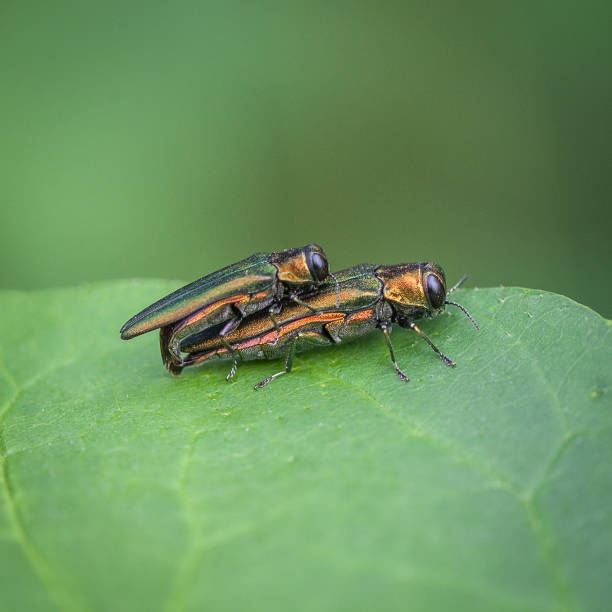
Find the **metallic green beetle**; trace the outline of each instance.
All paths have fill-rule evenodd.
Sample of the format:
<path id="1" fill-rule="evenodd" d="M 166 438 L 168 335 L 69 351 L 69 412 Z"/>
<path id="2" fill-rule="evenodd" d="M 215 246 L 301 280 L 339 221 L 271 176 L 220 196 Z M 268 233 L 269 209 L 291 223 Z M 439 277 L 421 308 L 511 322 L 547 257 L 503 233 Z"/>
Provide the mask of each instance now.
<path id="1" fill-rule="evenodd" d="M 327 258 L 322 248 L 314 244 L 308 246 L 272 253 L 257 253 L 248 258 L 205 276 L 177 290 L 144 309 L 126 322 L 120 330 L 121 338 L 126 340 L 161 327 L 160 338 L 163 360 L 170 372 L 174 374 L 173 365 L 178 359 L 178 348 L 180 340 L 212 326 L 222 326 L 216 331 L 220 339 L 238 327 L 243 318 L 261 310 L 266 310 L 271 323 L 276 326 L 275 315 L 281 311 L 284 302 L 304 303 L 301 299 L 328 277 L 329 272 Z"/>
<path id="2" fill-rule="evenodd" d="M 334 283 L 329 280 L 321 285 L 315 293 L 305 299 L 305 303 L 285 306 L 274 327 L 265 316 L 257 314 L 245 319 L 239 328 L 226 335 L 221 343 L 214 327 L 185 338 L 180 344 L 180 351 L 188 354 L 174 365 L 177 374 L 183 367 L 199 364 L 214 358 L 234 360 L 230 376 L 236 372 L 237 357 L 243 360 L 285 358 L 285 369 L 261 381 L 255 388 L 261 388 L 276 378 L 290 371 L 295 351 L 349 341 L 366 334 L 377 328 L 383 332 L 396 372 L 402 380 L 409 380 L 396 363 L 390 337 L 392 323 L 411 329 L 425 340 L 447 366 L 455 366 L 454 362 L 440 351 L 415 323 L 419 319 L 432 317 L 442 312 L 447 304 L 459 307 L 470 319 L 478 330 L 478 325 L 464 307 L 446 298 L 466 279 L 466 276 L 447 292 L 444 272 L 440 266 L 431 262 L 379 266 L 366 264 L 349 268 L 335 274 Z"/>

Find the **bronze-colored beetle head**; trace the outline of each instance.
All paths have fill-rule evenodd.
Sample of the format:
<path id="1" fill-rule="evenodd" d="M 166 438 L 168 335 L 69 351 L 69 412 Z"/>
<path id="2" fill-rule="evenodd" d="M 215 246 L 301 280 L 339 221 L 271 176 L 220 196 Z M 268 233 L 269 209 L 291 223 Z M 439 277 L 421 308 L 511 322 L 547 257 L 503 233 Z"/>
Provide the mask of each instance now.
<path id="1" fill-rule="evenodd" d="M 444 271 L 438 264 L 431 262 L 423 263 L 412 263 L 384 266 L 379 266 L 376 270 L 376 275 L 383 283 L 383 295 L 394 310 L 397 322 L 402 326 L 407 327 L 411 326 L 415 319 L 434 316 L 444 311 L 446 305 L 451 305 L 460 309 L 472 323 L 476 329 L 480 328 L 467 309 L 462 305 L 448 299 L 449 295 L 460 286 L 467 276 L 462 277 L 458 283 L 447 290 Z"/>
<path id="2" fill-rule="evenodd" d="M 270 260 L 278 269 L 277 277 L 281 282 L 291 284 L 298 284 L 311 283 L 318 284 L 324 281 L 329 275 L 329 270 L 327 258 L 323 249 L 314 243 L 301 248 L 291 249 L 270 255 Z"/>
<path id="3" fill-rule="evenodd" d="M 444 310 L 446 297 L 446 282 L 444 272 L 440 266 L 432 262 L 425 263 L 411 263 L 383 266 L 379 266 L 376 271 L 376 275 L 383 283 L 383 294 L 385 298 L 394 308 L 398 314 L 407 316 L 416 315 L 423 316 L 436 314 Z"/>

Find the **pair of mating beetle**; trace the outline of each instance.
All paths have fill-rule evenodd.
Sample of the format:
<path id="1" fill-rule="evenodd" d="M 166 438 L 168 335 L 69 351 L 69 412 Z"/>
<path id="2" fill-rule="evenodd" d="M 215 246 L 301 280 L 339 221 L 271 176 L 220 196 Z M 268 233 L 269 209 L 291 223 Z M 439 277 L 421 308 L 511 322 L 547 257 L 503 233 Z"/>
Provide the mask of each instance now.
<path id="1" fill-rule="evenodd" d="M 320 246 L 312 244 L 305 247 L 273 253 L 259 253 L 188 284 L 151 305 L 127 321 L 120 331 L 122 339 L 129 339 L 149 331 L 160 329 L 160 345 L 163 362 L 172 375 L 178 376 L 184 367 L 200 364 L 214 357 L 233 361 L 227 380 L 233 377 L 240 360 L 285 358 L 285 369 L 264 379 L 254 387 L 258 389 L 291 370 L 295 351 L 317 346 L 330 345 L 362 336 L 377 328 L 382 331 L 396 372 L 403 381 L 409 380 L 396 363 L 390 336 L 392 323 L 411 329 L 423 338 L 447 366 L 455 366 L 454 362 L 440 351 L 414 322 L 442 312 L 448 303 L 461 308 L 478 330 L 478 325 L 464 307 L 447 299 L 448 295 L 464 281 L 465 276 L 447 292 L 445 276 L 441 267 L 434 263 L 408 263 L 393 265 L 360 264 L 331 275 L 325 253 Z"/>

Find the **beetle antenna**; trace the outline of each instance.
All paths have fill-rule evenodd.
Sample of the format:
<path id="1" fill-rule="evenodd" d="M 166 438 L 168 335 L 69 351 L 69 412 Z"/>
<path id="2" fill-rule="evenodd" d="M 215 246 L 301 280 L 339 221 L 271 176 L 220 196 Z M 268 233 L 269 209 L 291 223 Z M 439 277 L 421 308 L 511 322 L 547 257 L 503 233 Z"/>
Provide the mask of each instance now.
<path id="1" fill-rule="evenodd" d="M 329 276 L 334 279 L 336 290 L 336 308 L 340 308 L 340 292 L 339 283 L 336 277 L 331 273 L 329 273 Z"/>
<path id="2" fill-rule="evenodd" d="M 476 329 L 476 330 L 480 330 L 479 326 L 471 315 L 466 308 L 459 304 L 455 302 L 446 300 L 445 303 L 446 304 L 452 305 L 457 307 L 464 312 L 464 313 L 469 319 L 473 324 Z"/>
<path id="3" fill-rule="evenodd" d="M 447 293 L 447 295 L 451 293 L 457 289 L 468 279 L 468 275 L 464 274 L 457 282 L 457 283 L 450 288 Z"/>

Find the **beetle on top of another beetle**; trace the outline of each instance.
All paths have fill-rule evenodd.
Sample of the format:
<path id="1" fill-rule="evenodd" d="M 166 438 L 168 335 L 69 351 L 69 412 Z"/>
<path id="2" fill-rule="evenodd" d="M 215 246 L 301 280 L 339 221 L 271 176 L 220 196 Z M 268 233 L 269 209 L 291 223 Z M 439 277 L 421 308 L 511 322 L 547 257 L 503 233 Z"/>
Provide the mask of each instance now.
<path id="1" fill-rule="evenodd" d="M 393 322 L 412 330 L 423 338 L 448 366 L 455 366 L 454 362 L 440 351 L 416 324 L 417 320 L 438 315 L 448 304 L 460 308 L 478 329 L 478 325 L 463 306 L 446 298 L 468 277 L 463 278 L 447 292 L 445 275 L 441 267 L 432 262 L 389 265 L 362 264 L 330 275 L 325 252 L 315 244 L 302 248 L 267 254 L 258 254 L 202 278 L 166 296 L 130 319 L 121 329 L 121 336 L 125 339 L 159 328 L 162 359 L 171 374 L 179 375 L 184 367 L 199 364 L 214 358 L 233 361 L 227 379 L 233 378 L 240 360 L 285 358 L 285 368 L 254 386 L 258 389 L 291 370 L 295 351 L 353 340 L 378 328 L 382 331 L 396 372 L 402 380 L 408 380 L 396 361 L 390 337 Z"/>

